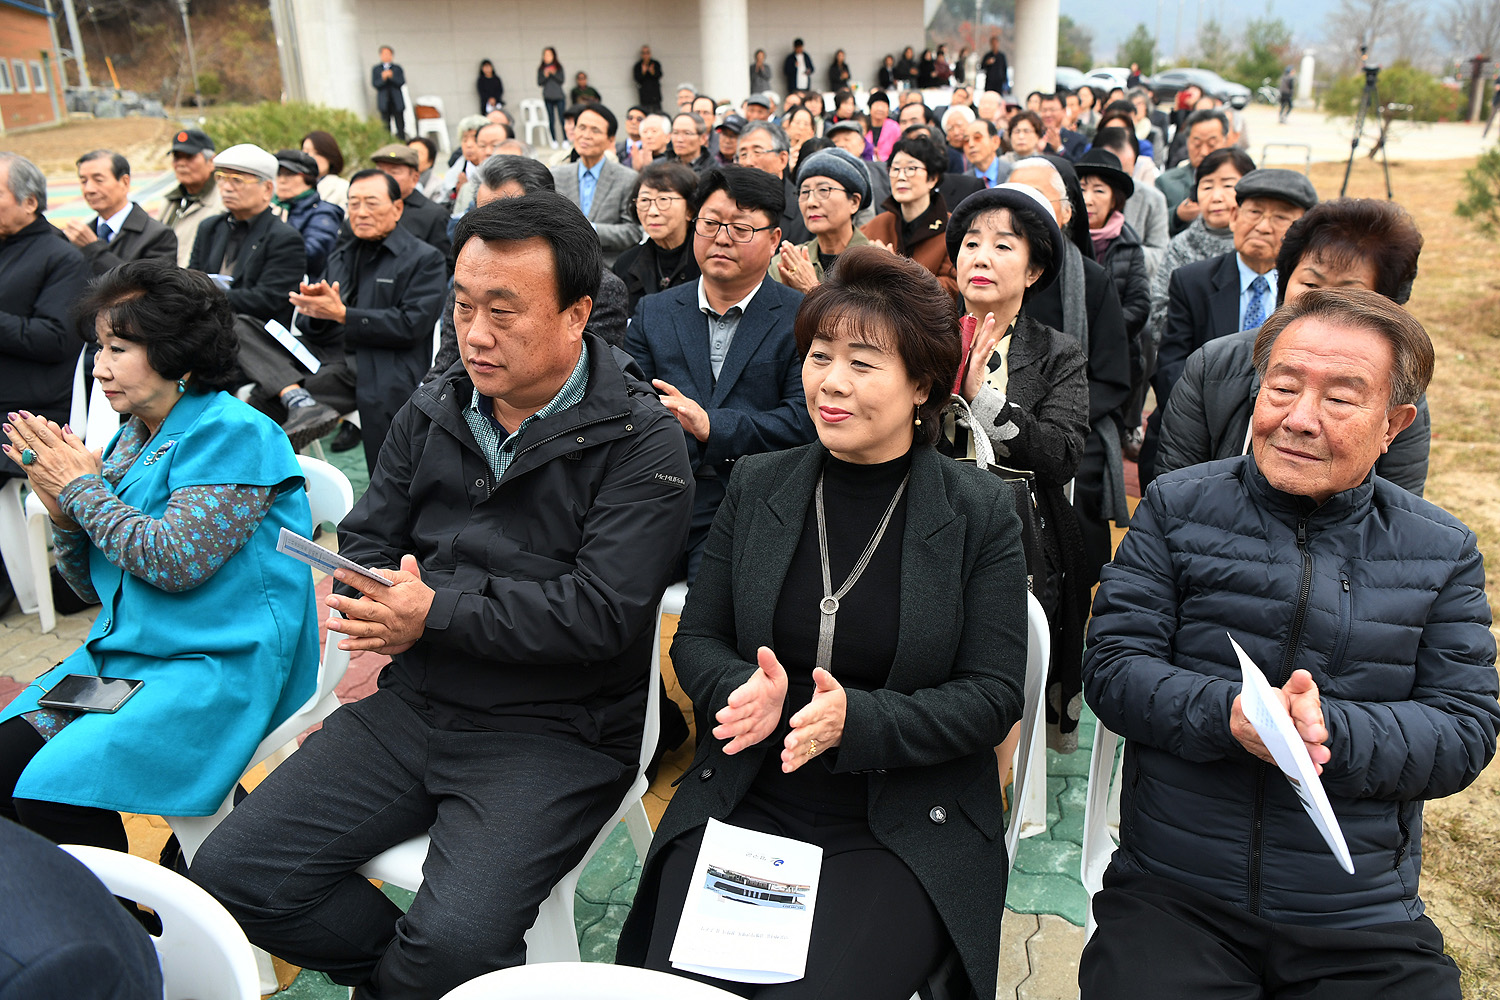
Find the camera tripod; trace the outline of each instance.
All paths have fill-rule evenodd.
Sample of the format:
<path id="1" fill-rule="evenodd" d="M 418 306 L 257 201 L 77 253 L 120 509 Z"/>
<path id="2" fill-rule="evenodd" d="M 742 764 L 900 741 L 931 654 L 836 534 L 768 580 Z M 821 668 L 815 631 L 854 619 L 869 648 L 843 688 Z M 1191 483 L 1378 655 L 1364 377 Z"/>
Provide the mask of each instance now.
<path id="1" fill-rule="evenodd" d="M 1340 193 L 1341 198 L 1346 194 L 1356 152 L 1359 146 L 1368 113 L 1373 109 L 1380 124 L 1376 148 L 1380 154 L 1383 166 L 1386 195 L 1388 200 L 1393 200 L 1385 135 L 1387 123 L 1381 116 L 1381 105 L 1378 89 L 1379 66 L 1364 66 L 1363 71 L 1366 79 L 1356 116 L 1351 148 Z"/>

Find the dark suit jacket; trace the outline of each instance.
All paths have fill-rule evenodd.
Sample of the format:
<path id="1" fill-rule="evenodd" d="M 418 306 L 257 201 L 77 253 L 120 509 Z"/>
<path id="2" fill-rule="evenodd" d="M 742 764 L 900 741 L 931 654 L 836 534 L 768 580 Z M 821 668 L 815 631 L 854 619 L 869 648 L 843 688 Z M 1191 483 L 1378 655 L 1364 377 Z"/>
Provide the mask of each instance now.
<path id="1" fill-rule="evenodd" d="M 398 114 L 404 110 L 405 106 L 401 88 L 405 84 L 404 71 L 398 64 L 391 63 L 392 76 L 387 80 L 382 80 L 381 75 L 384 64 L 376 63 L 371 70 L 371 85 L 377 92 L 377 110 L 382 114 Z"/>
<path id="2" fill-rule="evenodd" d="M 788 92 L 798 89 L 796 85 L 798 66 L 798 55 L 795 51 L 788 54 L 783 63 L 783 74 L 786 81 Z M 805 60 L 806 69 L 809 80 L 809 88 L 815 87 L 815 81 L 813 77 L 815 67 L 810 55 L 804 49 L 802 56 Z"/>
<path id="3" fill-rule="evenodd" d="M 126 262 L 143 259 L 167 259 L 176 260 L 178 247 L 177 237 L 174 231 L 148 215 L 138 204 L 134 204 L 123 223 L 120 232 L 108 244 L 99 239 L 80 249 L 94 276 L 98 276 Z"/>
<path id="4" fill-rule="evenodd" d="M 869 826 L 877 839 L 906 863 L 929 894 L 957 948 L 966 977 L 985 996 L 993 996 L 1006 882 L 1003 809 L 992 747 L 1022 715 L 1027 626 L 1024 558 L 1012 494 L 999 478 L 919 446 L 913 458 L 902 541 L 900 593 L 890 600 L 900 619 L 898 648 L 883 690 L 849 690 L 842 743 L 828 757 L 834 772 L 869 775 Z M 772 644 L 772 621 L 827 452 L 817 445 L 746 459 L 736 468 L 672 646 L 679 677 L 701 714 L 715 712 L 755 668 L 756 648 Z M 723 743 L 706 735 L 657 830 L 632 910 L 619 939 L 618 961 L 640 965 L 652 930 L 662 848 L 712 817 L 724 819 L 744 797 L 770 748 L 764 742 L 731 757 L 722 752 Z"/>
<path id="5" fill-rule="evenodd" d="M 235 275 L 227 294 L 231 308 L 237 313 L 247 314 L 263 321 L 275 319 L 285 326 L 291 326 L 293 308 L 287 296 L 298 288 L 306 270 L 306 252 L 303 237 L 297 230 L 281 220 L 269 208 L 250 222 L 236 264 Z M 228 238 L 228 222 L 230 215 L 226 212 L 205 220 L 198 230 L 188 267 L 202 271 L 216 270 Z"/>
<path id="6" fill-rule="evenodd" d="M 706 316 L 698 310 L 698 281 L 641 298 L 627 331 L 625 349 L 638 362 L 647 380 L 663 379 L 700 404 L 708 412 L 711 428 L 708 442 L 687 441 L 698 482 L 694 509 L 711 512 L 721 501 L 734 461 L 746 455 L 805 445 L 815 437 L 803 394 L 800 363 L 793 336 L 793 320 L 804 295 L 766 277 L 740 320 L 717 380 L 711 370 Z"/>
<path id="7" fill-rule="evenodd" d="M 640 241 L 642 232 L 629 199 L 638 176 L 634 170 L 605 158 L 587 217 L 597 232 L 607 267 L 611 265 L 621 252 Z M 552 168 L 556 191 L 577 205 L 581 205 L 577 162 L 564 162 Z"/>
<path id="8" fill-rule="evenodd" d="M 1061 148 L 1057 150 L 1046 150 L 1062 156 L 1071 162 L 1076 161 L 1089 147 L 1088 140 L 1078 132 L 1065 128 L 1060 128 L 1059 132 L 1061 143 Z"/>
<path id="9" fill-rule="evenodd" d="M 438 250 L 446 261 L 451 246 L 447 232 L 448 214 L 419 191 L 414 189 L 404 200 L 405 206 L 400 224 L 419 239 Z"/>
<path id="10" fill-rule="evenodd" d="M 1118 417 L 1131 388 L 1129 349 L 1119 297 L 1107 272 L 1095 261 L 1083 257 L 1087 317 L 1089 321 L 1088 342 L 1088 371 L 1091 427 L 1106 415 Z M 1048 326 L 1076 338 L 1076 332 L 1065 328 L 1061 293 L 1062 279 L 1058 278 L 1047 288 L 1028 299 L 1022 307 L 1022 312 Z"/>
<path id="11" fill-rule="evenodd" d="M 942 195 L 945 203 L 952 211 L 969 195 L 985 189 L 985 182 L 971 173 L 963 172 L 961 173 L 945 173 L 938 185 L 938 190 Z"/>
<path id="12" fill-rule="evenodd" d="M 1239 275 L 1235 250 L 1178 268 L 1169 279 L 1169 297 L 1167 321 L 1158 353 L 1156 373 L 1152 380 L 1159 406 L 1164 407 L 1188 357 L 1201 346 L 1209 341 L 1235 333 L 1240 329 L 1239 304 Z M 1266 314 L 1274 310 L 1274 300 L 1268 296 Z"/>

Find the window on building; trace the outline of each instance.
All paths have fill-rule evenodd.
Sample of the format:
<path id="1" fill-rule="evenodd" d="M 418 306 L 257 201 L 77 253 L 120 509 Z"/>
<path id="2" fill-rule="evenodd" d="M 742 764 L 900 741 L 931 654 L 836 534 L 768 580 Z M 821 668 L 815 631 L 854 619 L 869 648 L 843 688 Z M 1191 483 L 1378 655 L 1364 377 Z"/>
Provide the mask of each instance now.
<path id="1" fill-rule="evenodd" d="M 30 93 L 31 90 L 25 62 L 19 59 L 13 60 L 14 74 L 14 86 L 17 93 Z"/>
<path id="2" fill-rule="evenodd" d="M 32 91 L 39 93 L 45 93 L 47 89 L 46 77 L 43 71 L 42 65 L 40 61 L 32 60 L 29 65 Z"/>
<path id="3" fill-rule="evenodd" d="M 0 58 L 0 94 L 11 93 L 13 89 L 11 77 L 10 64 L 5 60 Z"/>

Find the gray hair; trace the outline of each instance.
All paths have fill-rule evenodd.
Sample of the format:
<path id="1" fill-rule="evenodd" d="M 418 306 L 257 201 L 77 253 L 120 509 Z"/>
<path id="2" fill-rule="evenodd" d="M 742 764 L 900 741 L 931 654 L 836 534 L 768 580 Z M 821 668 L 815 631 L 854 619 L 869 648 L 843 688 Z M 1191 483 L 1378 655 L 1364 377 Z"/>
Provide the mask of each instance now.
<path id="1" fill-rule="evenodd" d="M 0 152 L 0 164 L 8 165 L 8 189 L 18 203 L 24 202 L 27 197 L 34 197 L 37 203 L 36 212 L 39 214 L 47 210 L 46 176 L 30 161 L 19 154 L 7 152 Z"/>
<path id="2" fill-rule="evenodd" d="M 740 133 L 739 140 L 741 144 L 745 143 L 753 133 L 762 132 L 770 137 L 773 153 L 790 153 L 790 144 L 785 132 L 780 125 L 763 120 L 749 122 Z"/>
<path id="3" fill-rule="evenodd" d="M 495 190 L 512 181 L 516 182 L 526 194 L 542 191 L 555 191 L 555 181 L 549 169 L 539 161 L 528 157 L 503 154 L 494 154 L 485 159 L 476 169 L 475 176 L 481 186 Z"/>
<path id="4" fill-rule="evenodd" d="M 966 124 L 972 123 L 976 117 L 973 111 L 966 106 L 956 105 L 950 107 L 944 114 L 942 118 L 942 126 L 945 130 L 955 118 L 960 119 Z"/>
<path id="5" fill-rule="evenodd" d="M 496 154 L 523 156 L 530 158 L 535 156 L 535 151 L 531 145 L 519 139 L 509 137 L 496 147 Z"/>
<path id="6" fill-rule="evenodd" d="M 692 93 L 696 99 L 699 94 L 696 85 L 690 82 L 683 82 L 676 87 L 676 91 L 678 92 L 686 90 Z"/>
<path id="7" fill-rule="evenodd" d="M 672 126 L 672 117 L 660 112 L 647 115 L 642 121 L 642 125 L 648 120 L 656 119 L 658 123 L 658 126 L 663 133 L 670 133 Z"/>
<path id="8" fill-rule="evenodd" d="M 495 124 L 503 124 L 493 122 L 484 115 L 472 114 L 462 118 L 459 123 L 458 133 L 460 137 L 469 132 L 477 132 L 486 125 Z"/>
<path id="9" fill-rule="evenodd" d="M 1024 168 L 1045 168 L 1051 174 L 1055 195 L 1065 203 L 1069 202 L 1069 197 L 1065 181 L 1055 165 L 1045 158 L 1037 156 L 1031 156 L 1019 160 L 1012 164 L 1011 173 Z"/>
<path id="10" fill-rule="evenodd" d="M 704 136 L 707 132 L 707 126 L 702 116 L 694 112 L 679 112 L 672 120 L 675 125 L 675 117 L 688 117 L 692 121 L 699 136 Z"/>

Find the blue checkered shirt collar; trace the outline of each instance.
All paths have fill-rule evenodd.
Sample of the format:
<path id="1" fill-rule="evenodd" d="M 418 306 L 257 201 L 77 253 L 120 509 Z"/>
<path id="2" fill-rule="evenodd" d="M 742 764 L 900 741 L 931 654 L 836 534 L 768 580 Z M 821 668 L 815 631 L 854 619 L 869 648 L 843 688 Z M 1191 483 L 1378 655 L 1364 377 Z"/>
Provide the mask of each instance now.
<path id="1" fill-rule="evenodd" d="M 587 388 L 589 361 L 589 349 L 585 341 L 575 367 L 557 394 L 541 409 L 523 420 L 515 432 L 504 436 L 504 427 L 493 417 L 493 401 L 474 388 L 470 405 L 462 413 L 494 476 L 490 493 L 498 485 L 515 458 L 517 441 L 528 426 L 577 405 L 583 400 Z"/>

